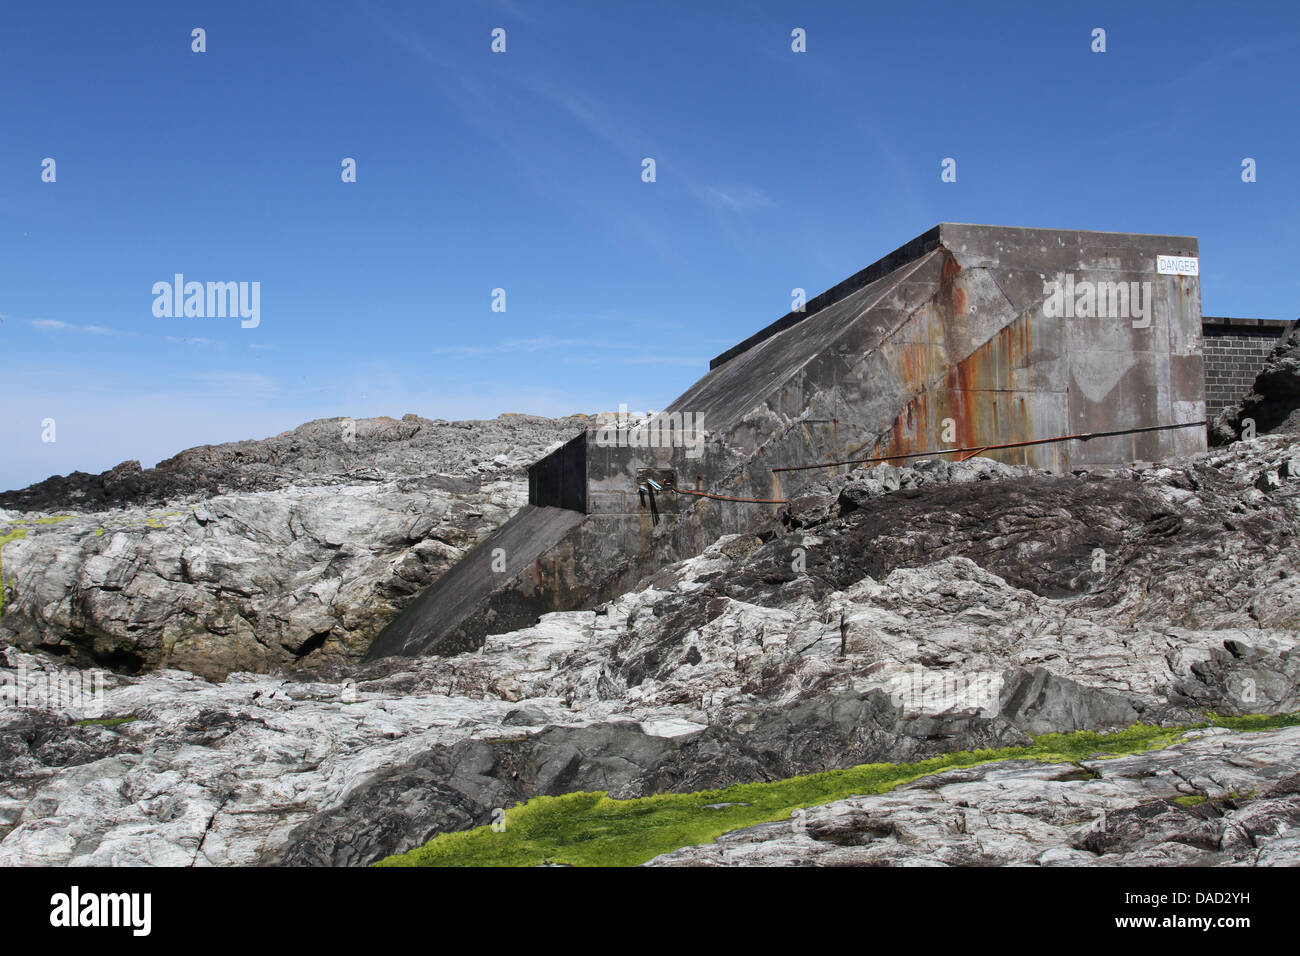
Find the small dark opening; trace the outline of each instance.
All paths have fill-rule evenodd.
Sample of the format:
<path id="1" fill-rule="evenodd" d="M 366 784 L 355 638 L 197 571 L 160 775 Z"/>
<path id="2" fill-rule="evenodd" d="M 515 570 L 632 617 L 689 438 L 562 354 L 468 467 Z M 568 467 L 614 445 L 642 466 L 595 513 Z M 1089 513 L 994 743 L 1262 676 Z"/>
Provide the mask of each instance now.
<path id="1" fill-rule="evenodd" d="M 301 659 L 321 648 L 332 633 L 329 629 L 325 631 L 314 634 L 300 645 L 300 647 L 293 653 L 297 659 Z"/>

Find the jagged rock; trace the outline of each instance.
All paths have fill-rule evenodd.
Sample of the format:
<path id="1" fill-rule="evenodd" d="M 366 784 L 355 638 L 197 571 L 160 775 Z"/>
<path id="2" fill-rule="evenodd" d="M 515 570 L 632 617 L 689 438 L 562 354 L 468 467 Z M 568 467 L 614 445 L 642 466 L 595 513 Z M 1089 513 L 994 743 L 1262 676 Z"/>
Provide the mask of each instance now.
<path id="1" fill-rule="evenodd" d="M 1231 639 L 1207 648 L 1207 655 L 1192 663 L 1186 675 L 1171 687 L 1170 698 L 1174 703 L 1201 710 L 1215 709 L 1224 714 L 1258 713 L 1289 713 L 1300 710 L 1300 655 L 1294 645 L 1253 645 L 1242 640 Z M 1294 619 L 1289 617 L 1279 627 L 1294 629 Z"/>
<path id="2" fill-rule="evenodd" d="M 999 865 L 1300 865 L 1300 797 L 1264 792 L 1300 758 L 1300 727 L 1264 733 L 1195 735 L 1171 748 L 1112 759 L 1083 761 L 1082 766 L 1005 761 L 945 772 L 876 796 L 855 797 L 805 811 L 795 825 L 788 821 L 735 830 L 709 845 L 684 848 L 649 862 L 659 866 L 786 865 L 936 865 L 940 866 Z M 1189 781 L 1209 781 L 1230 778 L 1241 795 L 1190 793 Z M 1187 808 L 1171 801 L 1189 795 L 1210 800 Z"/>
<path id="3" fill-rule="evenodd" d="M 527 501 L 525 468 L 544 444 L 581 428 L 583 420 L 505 416 L 492 422 L 439 424 L 416 418 L 358 420 L 350 442 L 336 420 L 314 422 L 270 440 L 195 448 L 144 472 L 136 461 L 123 463 L 93 482 L 62 478 L 0 496 L 11 508 L 46 507 L 72 517 L 54 522 L 10 511 L 0 530 L 22 529 L 27 536 L 4 544 L 1 558 L 7 593 L 0 625 L 0 641 L 74 655 L 80 660 L 129 672 L 173 666 L 214 678 L 236 670 L 264 671 L 332 658 L 360 657 L 374 637 L 408 602 Z M 467 476 L 462 457 L 469 447 L 497 453 L 491 475 Z M 67 496 L 78 487 L 86 493 L 71 511 Z M 379 467 L 359 470 L 362 460 Z"/>
<path id="4" fill-rule="evenodd" d="M 447 830 L 481 823 L 505 801 L 568 788 L 613 789 L 619 795 L 716 786 L 874 760 L 908 760 L 956 749 L 1013 745 L 1042 730 L 1103 729 L 1133 721 L 1187 725 L 1205 712 L 1272 713 L 1297 709 L 1295 550 L 1300 484 L 1289 481 L 1266 495 L 1252 487 L 1255 477 L 1300 453 L 1292 438 L 1277 434 L 1189 460 L 1134 468 L 1113 477 L 1024 475 L 963 482 L 952 467 L 947 480 L 905 487 L 847 514 L 827 512 L 800 528 L 725 538 L 594 611 L 559 612 L 456 657 L 356 662 L 312 653 L 285 675 L 235 674 L 217 684 L 174 669 L 111 678 L 103 713 L 138 718 L 113 728 L 75 727 L 68 713 L 47 707 L 0 750 L 0 863 L 364 863 Z M 1104 863 L 1297 862 L 1288 792 L 1300 748 L 1297 731 L 1250 735 L 1203 731 L 1178 748 L 1078 766 L 1007 763 L 932 778 L 853 807 L 810 810 L 809 835 L 788 844 L 789 822 L 726 836 L 717 846 L 681 852 L 688 862 Z M 1160 813 L 1097 856 L 1083 842 L 1104 814 L 1183 796 L 1205 796 L 1220 806 L 1223 836 L 1217 850 L 1160 836 L 1179 815 Z M 913 699 L 898 691 L 916 671 L 954 681 L 938 700 Z M 0 678 L 25 665 L 58 670 L 58 664 L 11 649 Z M 961 690 L 991 676 L 1001 681 L 990 707 Z M 209 501 L 192 523 L 216 532 L 228 514 Z M 405 513 L 390 533 L 406 542 L 418 516 Z M 806 569 L 791 567 L 795 547 L 805 549 Z M 1096 542 L 1105 552 L 1104 569 L 1094 570 Z"/>
<path id="5" fill-rule="evenodd" d="M 464 741 L 451 747 L 437 747 L 357 788 L 345 803 L 304 823 L 290 838 L 288 847 L 276 862 L 292 865 L 364 865 L 403 849 L 423 844 L 436 833 L 490 823 L 494 809 L 503 809 L 534 795 L 605 789 L 618 783 L 639 766 L 654 762 L 668 745 L 667 739 L 644 734 L 634 722 L 583 728 L 550 728 L 531 737 Z"/>
<path id="6" fill-rule="evenodd" d="M 672 737 L 649 734 L 634 722 L 613 722 L 584 727 L 551 727 L 532 735 L 492 740 L 473 740 L 434 749 L 355 788 L 344 805 L 316 816 L 295 832 L 281 862 L 297 865 L 362 865 L 422 844 L 436 833 L 489 823 L 494 808 L 506 808 L 535 796 L 601 790 L 621 799 L 670 791 L 683 792 L 718 789 L 734 783 L 775 779 L 872 762 L 922 759 L 953 750 L 1028 744 L 1030 739 L 1003 720 L 958 717 L 905 719 L 882 692 L 825 695 L 789 708 L 752 716 L 757 725 L 749 730 L 716 727 Z"/>
<path id="7" fill-rule="evenodd" d="M 270 438 L 191 448 L 146 470 L 136 461 L 125 462 L 98 476 L 77 472 L 69 476 L 55 476 L 23 490 L 0 492 L 0 509 L 49 513 L 68 509 L 95 510 L 116 507 L 163 505 L 188 497 L 281 489 L 296 485 L 344 485 L 367 472 L 377 478 L 415 478 L 439 474 L 460 474 L 487 456 L 497 465 L 517 467 L 532 462 L 548 444 L 571 437 L 591 422 L 585 415 L 553 420 L 529 415 L 507 414 L 490 421 L 448 422 L 408 414 L 399 421 L 387 417 L 355 419 L 340 418 L 316 420 Z"/>
<path id="8" fill-rule="evenodd" d="M 546 723 L 547 716 L 544 711 L 536 707 L 528 706 L 510 711 L 502 721 L 506 726 L 517 726 L 522 727 L 535 726 Z"/>
<path id="9" fill-rule="evenodd" d="M 1083 686 L 1072 680 L 1055 675 L 1041 666 L 1031 671 L 1008 671 L 1003 674 L 1000 712 L 1002 717 L 1025 733 L 1031 735 L 1087 729 L 1091 730 L 1116 729 L 1130 726 L 1138 721 L 1142 713 L 1132 700 L 1118 694 Z"/>

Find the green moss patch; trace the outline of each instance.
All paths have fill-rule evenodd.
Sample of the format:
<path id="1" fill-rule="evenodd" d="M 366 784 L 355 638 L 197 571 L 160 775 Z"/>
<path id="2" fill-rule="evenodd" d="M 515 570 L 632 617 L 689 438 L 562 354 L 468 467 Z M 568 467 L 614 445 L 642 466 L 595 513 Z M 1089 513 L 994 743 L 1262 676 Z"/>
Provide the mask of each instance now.
<path id="1" fill-rule="evenodd" d="M 91 718 L 74 721 L 72 726 L 92 726 L 113 727 L 136 721 L 138 717 L 131 715 L 132 716 L 101 718 Z"/>
<path id="2" fill-rule="evenodd" d="M 14 540 L 25 537 L 27 533 L 26 530 L 18 529 L 0 533 L 0 549 L 6 544 Z M 0 563 L 0 614 L 3 610 L 5 597 L 5 592 L 2 561 Z M 16 586 L 16 579 L 10 582 L 10 586 Z M 2 550 L 0 550 L 0 559 L 2 557 Z"/>
<path id="3" fill-rule="evenodd" d="M 1210 714 L 1209 719 L 1213 725 L 1244 732 L 1263 730 L 1269 730 L 1300 725 L 1300 712 L 1291 714 L 1275 715 L 1255 714 L 1236 716 Z"/>
<path id="4" fill-rule="evenodd" d="M 1004 760 L 1021 759 L 1052 763 L 1114 757 L 1170 746 L 1189 730 L 1210 725 L 1169 728 L 1139 724 L 1115 733 L 1080 732 L 1037 736 L 1029 746 L 958 752 L 910 764 L 871 764 L 773 782 L 740 784 L 718 790 L 684 794 L 663 794 L 627 800 L 610 799 L 604 792 L 575 793 L 554 797 L 541 796 L 507 810 L 495 829 L 490 825 L 466 831 L 440 834 L 423 846 L 379 861 L 378 866 L 532 866 L 550 862 L 584 866 L 631 866 L 683 847 L 709 843 L 726 832 L 762 823 L 788 820 L 797 809 L 825 804 L 852 796 L 881 793 L 923 777 L 953 769 Z M 1244 720 L 1247 725 L 1232 729 L 1259 731 L 1300 724 L 1300 714 L 1275 717 L 1211 718 L 1213 723 L 1225 727 Z"/>
<path id="5" fill-rule="evenodd" d="M 166 519 L 180 516 L 183 512 L 167 512 L 161 515 L 151 515 L 146 520 L 146 527 L 157 529 L 166 527 L 165 523 Z"/>
<path id="6" fill-rule="evenodd" d="M 49 517 L 35 519 L 31 519 L 29 523 L 39 525 L 49 525 L 69 520 L 75 517 L 74 515 L 58 515 Z"/>

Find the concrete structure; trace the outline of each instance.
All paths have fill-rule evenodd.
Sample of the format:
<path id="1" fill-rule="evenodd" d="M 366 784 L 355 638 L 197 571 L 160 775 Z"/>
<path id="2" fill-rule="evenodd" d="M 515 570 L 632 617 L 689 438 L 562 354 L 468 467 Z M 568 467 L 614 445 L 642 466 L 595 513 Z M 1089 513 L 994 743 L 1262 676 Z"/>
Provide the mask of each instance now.
<path id="1" fill-rule="evenodd" d="M 975 449 L 1003 461 L 1062 471 L 1097 468 L 1192 453 L 1205 447 L 1205 387 L 1195 238 L 940 224 L 714 359 L 709 372 L 645 429 L 614 427 L 582 434 L 530 469 L 530 505 L 465 559 L 465 564 L 437 582 L 376 639 L 369 656 L 459 652 L 548 611 L 597 605 L 671 561 L 698 553 L 724 533 L 750 530 L 771 519 L 779 502 L 849 466 L 782 471 L 830 461 L 911 456 L 946 449 Z M 492 571 L 483 556 L 500 547 L 507 555 L 503 570 Z M 1100 432 L 1124 432 L 1081 440 L 1045 440 Z"/>

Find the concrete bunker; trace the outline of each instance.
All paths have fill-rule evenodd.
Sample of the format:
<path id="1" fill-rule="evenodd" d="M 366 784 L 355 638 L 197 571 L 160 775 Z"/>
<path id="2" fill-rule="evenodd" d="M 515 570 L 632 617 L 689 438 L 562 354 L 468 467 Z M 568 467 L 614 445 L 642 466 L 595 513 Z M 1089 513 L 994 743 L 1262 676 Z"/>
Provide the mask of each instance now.
<path id="1" fill-rule="evenodd" d="M 615 422 L 579 435 L 529 468 L 529 504 L 426 590 L 376 638 L 367 656 L 450 654 L 479 646 L 487 636 L 530 624 L 544 612 L 596 606 L 667 563 L 697 554 L 724 533 L 750 531 L 770 521 L 773 509 L 811 484 L 871 458 L 899 463 L 921 455 L 985 455 L 1002 461 L 1058 471 L 1087 470 L 1189 454 L 1206 448 L 1206 408 L 1197 239 L 1190 237 L 1037 229 L 942 223 L 716 357 L 705 376 L 649 423 Z"/>

